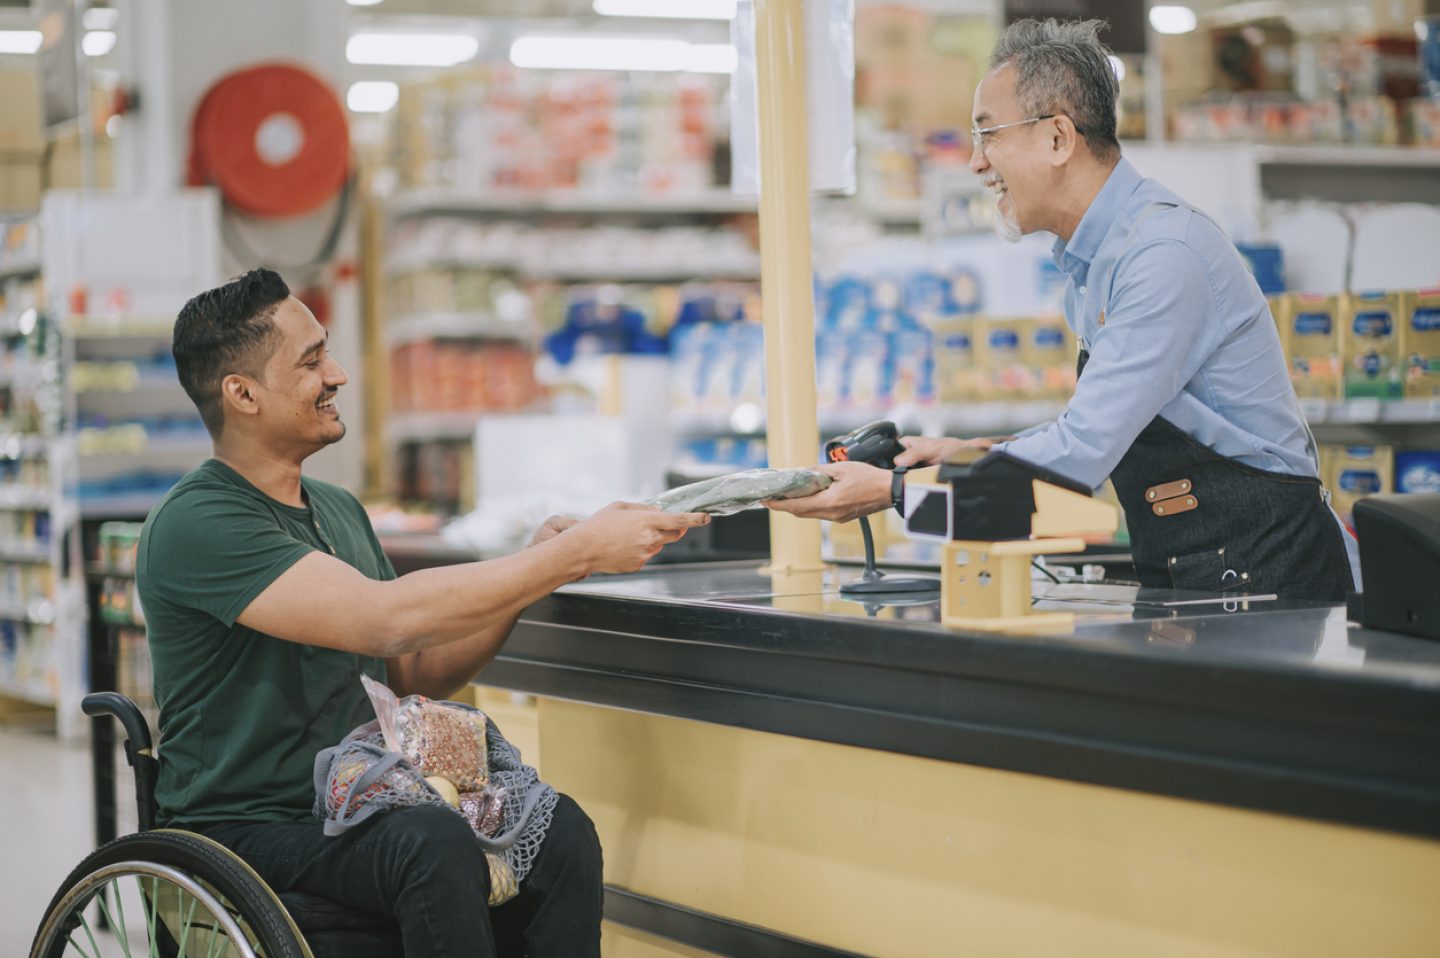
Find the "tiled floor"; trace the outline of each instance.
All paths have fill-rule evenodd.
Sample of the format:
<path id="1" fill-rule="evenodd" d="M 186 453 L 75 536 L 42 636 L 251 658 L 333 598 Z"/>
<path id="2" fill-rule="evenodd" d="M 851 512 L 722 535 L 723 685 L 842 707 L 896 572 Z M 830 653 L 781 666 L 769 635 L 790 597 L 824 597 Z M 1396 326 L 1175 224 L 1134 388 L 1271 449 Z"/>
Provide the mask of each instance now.
<path id="1" fill-rule="evenodd" d="M 88 745 L 61 745 L 52 733 L 19 725 L 0 724 L 0 765 L 4 784 L 0 788 L 0 889 L 0 956 L 22 956 L 27 954 L 35 930 L 50 899 L 73 867 L 95 847 Z"/>

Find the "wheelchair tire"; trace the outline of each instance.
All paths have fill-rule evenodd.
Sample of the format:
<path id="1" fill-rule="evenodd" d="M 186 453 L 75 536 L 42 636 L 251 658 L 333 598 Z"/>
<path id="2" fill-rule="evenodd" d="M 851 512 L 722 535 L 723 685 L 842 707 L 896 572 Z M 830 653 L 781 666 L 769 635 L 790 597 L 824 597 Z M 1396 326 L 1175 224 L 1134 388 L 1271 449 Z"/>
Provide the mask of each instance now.
<path id="1" fill-rule="evenodd" d="M 94 851 L 75 868 L 52 899 L 31 946 L 30 958 L 55 958 L 75 954 L 88 955 L 113 953 L 101 947 L 111 933 L 96 930 L 85 913 L 103 888 L 109 896 L 100 903 L 108 924 L 125 926 L 125 920 L 113 921 L 105 901 L 114 901 L 117 911 L 124 908 L 122 880 L 134 879 L 146 924 L 142 932 L 145 955 L 168 958 L 178 952 L 176 937 L 186 938 L 193 928 L 227 946 L 220 954 L 244 956 L 247 950 L 265 958 L 314 958 L 296 926 L 277 896 L 249 866 L 223 846 L 196 833 L 174 830 L 152 830 L 122 837 Z M 114 942 L 114 954 L 133 955 L 134 940 L 125 930 L 126 942 Z M 194 914 L 202 908 L 215 924 L 194 924 Z M 169 927 L 157 903 L 163 898 L 170 907 Z M 189 945 L 186 954 L 206 954 L 205 946 Z M 243 947 L 237 947 L 236 930 L 247 940 Z M 71 941 L 78 930 L 83 937 Z"/>

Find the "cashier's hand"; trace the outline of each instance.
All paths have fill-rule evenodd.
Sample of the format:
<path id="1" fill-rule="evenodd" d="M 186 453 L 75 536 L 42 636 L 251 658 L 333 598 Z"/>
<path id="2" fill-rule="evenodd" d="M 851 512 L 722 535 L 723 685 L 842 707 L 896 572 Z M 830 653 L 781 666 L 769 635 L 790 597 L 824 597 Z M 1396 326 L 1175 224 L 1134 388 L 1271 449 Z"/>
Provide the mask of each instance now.
<path id="1" fill-rule="evenodd" d="M 708 524 L 711 520 L 710 515 L 699 513 L 667 513 L 653 506 L 626 502 L 615 502 L 562 532 L 565 538 L 575 537 L 584 552 L 590 573 L 624 573 L 637 571 L 665 545 L 678 540 L 691 528 Z"/>
<path id="2" fill-rule="evenodd" d="M 831 477 L 833 481 L 826 489 L 807 497 L 766 501 L 763 505 L 775 511 L 790 513 L 802 517 L 844 522 L 888 508 L 891 503 L 891 472 L 862 462 L 840 462 L 819 465 L 812 468 Z"/>
<path id="3" fill-rule="evenodd" d="M 1011 440 L 1015 437 L 994 437 L 963 440 L 942 437 L 938 438 L 914 436 L 900 437 L 900 442 L 906 450 L 895 457 L 895 465 L 903 467 L 920 467 L 940 464 L 963 449 L 972 448 L 987 450 L 996 443 Z"/>

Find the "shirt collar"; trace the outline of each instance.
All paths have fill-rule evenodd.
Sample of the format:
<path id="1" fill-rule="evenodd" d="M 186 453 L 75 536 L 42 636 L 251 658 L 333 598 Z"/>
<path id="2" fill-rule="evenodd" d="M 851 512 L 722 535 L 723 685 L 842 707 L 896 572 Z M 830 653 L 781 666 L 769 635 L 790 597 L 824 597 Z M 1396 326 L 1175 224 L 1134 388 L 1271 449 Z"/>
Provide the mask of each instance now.
<path id="1" fill-rule="evenodd" d="M 1084 283 L 1089 267 L 1114 221 L 1122 211 L 1125 203 L 1140 185 L 1143 178 L 1123 156 L 1112 170 L 1106 181 L 1084 214 L 1069 242 L 1057 237 L 1052 252 L 1054 263 L 1079 283 Z"/>

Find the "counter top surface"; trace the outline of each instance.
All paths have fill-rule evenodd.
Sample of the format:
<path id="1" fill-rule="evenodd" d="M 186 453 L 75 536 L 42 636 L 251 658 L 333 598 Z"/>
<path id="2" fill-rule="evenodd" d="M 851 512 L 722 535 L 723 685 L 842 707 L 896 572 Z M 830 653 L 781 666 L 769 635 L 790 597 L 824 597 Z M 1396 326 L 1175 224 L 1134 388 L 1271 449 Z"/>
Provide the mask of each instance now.
<path id="1" fill-rule="evenodd" d="M 1036 611 L 1075 611 L 1075 629 L 1057 634 L 1022 635 L 961 632 L 940 625 L 938 593 L 896 598 L 897 604 L 865 603 L 840 596 L 839 584 L 859 577 L 857 569 L 832 567 L 818 576 L 773 577 L 761 573 L 757 562 L 707 566 L 677 567 L 630 576 L 602 577 L 563 588 L 558 596 L 668 605 L 686 608 L 738 609 L 811 616 L 843 622 L 868 619 L 886 626 L 895 638 L 908 637 L 915 643 L 992 643 L 1069 651 L 1081 650 L 1153 660 L 1182 658 L 1188 662 L 1308 672 L 1317 669 L 1338 677 L 1359 677 L 1440 691 L 1440 643 L 1368 629 L 1347 622 L 1344 607 L 1322 603 L 1269 600 L 1245 602 L 1207 594 L 1142 589 L 1122 583 L 1032 583 Z"/>

